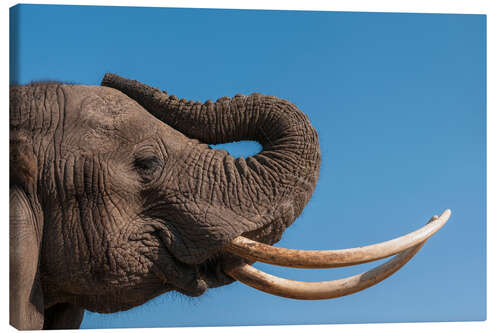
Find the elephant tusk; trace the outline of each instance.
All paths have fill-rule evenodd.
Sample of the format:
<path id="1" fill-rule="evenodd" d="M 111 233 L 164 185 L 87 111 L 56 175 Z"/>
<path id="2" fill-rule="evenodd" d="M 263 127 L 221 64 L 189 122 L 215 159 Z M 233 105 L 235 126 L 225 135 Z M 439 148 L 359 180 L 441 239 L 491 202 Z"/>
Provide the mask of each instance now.
<path id="1" fill-rule="evenodd" d="M 247 259 L 280 266 L 300 268 L 331 268 L 355 265 L 370 262 L 388 257 L 414 247 L 419 244 L 424 242 L 446 224 L 452 212 L 448 208 L 438 217 L 434 217 L 423 227 L 415 231 L 400 237 L 387 241 L 366 246 L 348 249 L 332 250 L 301 250 L 281 248 L 254 241 L 241 236 L 236 237 L 226 248 L 228 252 Z"/>
<path id="2" fill-rule="evenodd" d="M 420 249 L 426 241 L 423 242 L 401 253 L 391 260 L 369 271 L 343 279 L 319 282 L 306 282 L 289 280 L 274 276 L 261 271 L 247 264 L 241 265 L 225 272 L 236 280 L 240 281 L 249 286 L 267 293 L 278 296 L 296 299 L 313 300 L 327 299 L 345 296 L 362 290 L 372 286 L 382 281 L 394 273 L 407 263 Z"/>

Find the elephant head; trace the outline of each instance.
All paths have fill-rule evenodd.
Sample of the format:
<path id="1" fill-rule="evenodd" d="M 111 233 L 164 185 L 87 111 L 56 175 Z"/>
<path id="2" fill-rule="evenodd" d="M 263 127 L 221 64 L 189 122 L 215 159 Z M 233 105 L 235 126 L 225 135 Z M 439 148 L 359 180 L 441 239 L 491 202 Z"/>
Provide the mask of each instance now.
<path id="1" fill-rule="evenodd" d="M 281 296 L 308 299 L 337 297 L 363 289 L 380 281 L 394 272 L 414 255 L 427 239 L 447 221 L 449 211 L 414 233 L 391 241 L 362 248 L 330 251 L 305 251 L 280 249 L 272 246 L 300 214 L 313 193 L 320 170 L 320 150 L 317 134 L 306 116 L 294 105 L 283 99 L 257 94 L 224 97 L 203 103 L 188 101 L 138 82 L 107 73 L 99 87 L 46 82 L 10 87 L 11 144 L 10 225 L 11 324 L 19 328 L 67 328 L 79 326 L 84 309 L 103 313 L 121 311 L 141 304 L 165 292 L 176 291 L 189 296 L 199 296 L 207 290 L 239 280 L 257 288 Z M 248 265 L 257 260 L 292 267 L 337 267 L 377 260 L 400 252 L 395 259 L 370 272 L 341 281 L 308 284 L 270 277 Z M 213 149 L 207 145 L 253 139 L 261 143 L 262 151 L 248 158 L 235 158 L 222 150 Z"/>

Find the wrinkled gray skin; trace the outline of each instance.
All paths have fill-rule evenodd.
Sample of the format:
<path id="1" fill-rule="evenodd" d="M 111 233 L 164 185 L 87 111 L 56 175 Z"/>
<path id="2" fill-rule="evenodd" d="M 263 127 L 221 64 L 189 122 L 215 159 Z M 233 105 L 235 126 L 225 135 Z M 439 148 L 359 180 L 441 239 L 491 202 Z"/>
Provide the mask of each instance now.
<path id="1" fill-rule="evenodd" d="M 288 101 L 258 94 L 222 98 L 215 102 L 196 103 L 175 97 L 135 81 L 107 74 L 100 86 L 68 85 L 52 82 L 10 87 L 10 160 L 11 174 L 10 197 L 10 280 L 11 324 L 20 329 L 76 328 L 80 325 L 84 309 L 104 313 L 120 311 L 139 305 L 165 292 L 176 291 L 189 296 L 199 296 L 207 289 L 234 282 L 222 269 L 242 262 L 223 251 L 224 247 L 236 236 L 241 235 L 270 244 L 277 242 L 286 228 L 297 218 L 312 195 L 319 173 L 320 153 L 317 135 L 306 116 Z M 223 150 L 211 149 L 208 145 L 240 140 L 257 140 L 264 149 L 254 157 L 236 159 Z"/>

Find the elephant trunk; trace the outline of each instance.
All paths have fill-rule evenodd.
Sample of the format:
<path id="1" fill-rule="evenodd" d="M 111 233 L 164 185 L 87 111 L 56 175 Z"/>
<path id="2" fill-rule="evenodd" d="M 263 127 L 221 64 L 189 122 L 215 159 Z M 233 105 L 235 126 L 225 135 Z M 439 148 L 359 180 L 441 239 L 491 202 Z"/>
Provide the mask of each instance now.
<path id="1" fill-rule="evenodd" d="M 213 178 L 218 180 L 209 184 L 200 184 L 212 188 L 198 191 L 200 197 L 195 199 L 197 208 L 206 205 L 204 215 L 209 217 L 212 210 L 214 219 L 225 220 L 233 225 L 223 230 L 233 230 L 224 240 L 226 244 L 234 237 L 244 234 L 268 243 L 273 243 L 279 240 L 284 229 L 290 225 L 302 211 L 312 194 L 318 178 L 320 165 L 320 152 L 318 136 L 308 119 L 296 106 L 285 100 L 255 93 L 247 96 L 237 94 L 234 98 L 222 97 L 215 102 L 207 101 L 203 104 L 199 102 L 188 101 L 133 80 L 123 78 L 113 74 L 106 74 L 101 85 L 118 89 L 135 100 L 156 117 L 187 136 L 198 140 L 206 144 L 215 144 L 246 140 L 257 140 L 263 147 L 262 151 L 252 157 L 235 159 L 224 151 L 211 149 L 205 145 L 201 145 L 192 151 L 186 172 L 195 180 Z M 213 232 L 221 222 L 213 221 L 203 232 Z"/>

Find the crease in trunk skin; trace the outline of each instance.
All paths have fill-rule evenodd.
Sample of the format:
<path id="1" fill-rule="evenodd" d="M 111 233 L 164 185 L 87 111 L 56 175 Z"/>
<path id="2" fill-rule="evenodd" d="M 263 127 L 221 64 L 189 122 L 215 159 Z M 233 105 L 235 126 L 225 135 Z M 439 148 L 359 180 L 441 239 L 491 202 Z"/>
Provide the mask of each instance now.
<path id="1" fill-rule="evenodd" d="M 193 244 L 186 245 L 200 249 L 199 254 L 212 252 L 227 244 L 234 237 L 244 234 L 269 244 L 279 241 L 282 233 L 300 214 L 311 196 L 319 176 L 320 156 L 318 136 L 308 119 L 296 106 L 285 100 L 256 93 L 246 96 L 238 94 L 233 98 L 221 97 L 214 103 L 209 100 L 204 103 L 188 101 L 133 80 L 123 78 L 113 74 L 106 74 L 101 85 L 117 89 L 134 99 L 157 118 L 190 138 L 199 140 L 202 144 L 191 146 L 199 152 L 190 155 L 195 159 L 209 149 L 208 144 L 217 144 L 245 140 L 256 140 L 264 147 L 260 153 L 246 158 L 234 158 L 222 150 L 213 150 L 210 162 L 199 164 L 192 160 L 185 161 L 186 175 L 190 180 L 180 183 L 180 187 L 186 187 L 191 182 L 197 182 L 201 179 L 218 179 L 207 184 L 201 184 L 203 190 L 197 191 L 194 198 L 190 198 L 195 206 L 205 206 L 204 228 L 198 232 L 221 233 L 225 236 L 214 243 L 201 245 L 196 242 L 208 239 L 200 234 L 184 240 Z M 190 188 L 183 188 L 186 194 Z M 220 195 L 212 196 L 215 191 Z"/>

